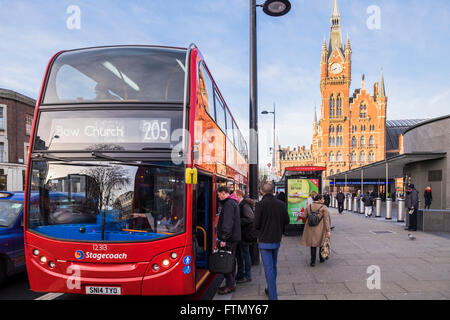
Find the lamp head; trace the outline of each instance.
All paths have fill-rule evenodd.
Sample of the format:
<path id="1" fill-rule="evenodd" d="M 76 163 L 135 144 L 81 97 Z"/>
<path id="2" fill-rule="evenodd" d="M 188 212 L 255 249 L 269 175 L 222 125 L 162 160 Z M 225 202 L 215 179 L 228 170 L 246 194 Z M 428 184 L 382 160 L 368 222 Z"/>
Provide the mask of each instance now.
<path id="1" fill-rule="evenodd" d="M 291 7 L 290 1 L 286 0 L 266 0 L 266 1 L 263 6 L 263 10 L 266 14 L 277 17 L 282 16 L 286 14 L 290 11 Z"/>

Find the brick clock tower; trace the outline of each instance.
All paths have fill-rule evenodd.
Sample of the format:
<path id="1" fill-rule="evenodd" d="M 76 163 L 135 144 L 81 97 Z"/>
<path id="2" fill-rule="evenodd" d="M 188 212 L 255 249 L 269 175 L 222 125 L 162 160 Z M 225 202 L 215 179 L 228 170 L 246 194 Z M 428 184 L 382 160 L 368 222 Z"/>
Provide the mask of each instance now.
<path id="1" fill-rule="evenodd" d="M 327 167 L 325 177 L 385 159 L 386 153 L 386 116 L 387 98 L 385 92 L 384 80 L 382 72 L 380 82 L 374 84 L 372 96 L 365 88 L 365 80 L 363 75 L 360 89 L 356 89 L 352 96 L 350 96 L 352 52 L 349 35 L 344 48 L 342 40 L 339 9 L 337 0 L 334 0 L 334 4 L 331 19 L 331 27 L 329 44 L 324 38 L 321 55 L 321 67 L 320 86 L 322 102 L 320 121 L 314 115 L 312 155 L 314 164 Z"/>

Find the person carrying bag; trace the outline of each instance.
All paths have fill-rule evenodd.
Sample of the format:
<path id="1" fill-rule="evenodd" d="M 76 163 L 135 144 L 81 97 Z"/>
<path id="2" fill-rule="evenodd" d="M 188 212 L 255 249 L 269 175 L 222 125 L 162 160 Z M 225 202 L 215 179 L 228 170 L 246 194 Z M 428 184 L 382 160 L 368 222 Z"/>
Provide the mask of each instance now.
<path id="1" fill-rule="evenodd" d="M 320 248 L 319 257 L 322 264 L 329 256 L 330 245 L 329 244 L 329 240 L 331 236 L 330 220 L 329 215 L 328 208 L 324 205 L 323 200 L 321 195 L 315 194 L 313 198 L 314 202 L 309 206 L 306 209 L 303 217 L 307 219 L 300 244 L 311 248 L 311 261 L 310 266 L 313 267 L 315 266 L 317 252 L 317 248 Z"/>

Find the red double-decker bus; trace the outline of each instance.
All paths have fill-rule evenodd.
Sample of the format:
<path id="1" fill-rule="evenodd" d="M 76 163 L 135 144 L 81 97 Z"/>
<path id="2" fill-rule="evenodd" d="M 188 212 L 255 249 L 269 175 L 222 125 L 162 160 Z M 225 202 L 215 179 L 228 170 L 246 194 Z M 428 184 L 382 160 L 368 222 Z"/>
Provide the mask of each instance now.
<path id="1" fill-rule="evenodd" d="M 198 49 L 193 44 L 188 48 L 145 46 L 116 46 L 89 48 L 59 52 L 51 60 L 46 71 L 37 104 L 32 133 L 26 181 L 25 222 L 25 241 L 26 263 L 32 291 L 86 294 L 127 295 L 190 295 L 200 292 L 215 277 L 207 269 L 209 255 L 216 245 L 216 227 L 221 209 L 216 197 L 216 187 L 226 184 L 235 189 L 246 189 L 248 176 L 247 145 Z"/>

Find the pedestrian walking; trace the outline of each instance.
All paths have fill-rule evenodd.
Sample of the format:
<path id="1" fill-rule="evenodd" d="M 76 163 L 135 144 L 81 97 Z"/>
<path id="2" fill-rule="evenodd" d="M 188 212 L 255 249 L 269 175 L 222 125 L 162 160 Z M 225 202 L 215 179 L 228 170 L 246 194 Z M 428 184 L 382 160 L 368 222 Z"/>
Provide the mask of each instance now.
<path id="1" fill-rule="evenodd" d="M 363 201 L 365 208 L 365 217 L 371 217 L 372 215 L 372 209 L 373 201 L 372 197 L 371 197 L 369 192 L 368 192 L 364 195 L 363 200 Z"/>
<path id="2" fill-rule="evenodd" d="M 411 231 L 417 231 L 417 213 L 419 206 L 419 197 L 418 192 L 415 188 L 414 184 L 410 184 L 406 192 L 407 194 L 406 204 L 409 215 L 409 223 L 408 230 Z"/>
<path id="3" fill-rule="evenodd" d="M 425 191 L 424 193 L 425 205 L 425 209 L 430 209 L 430 207 L 432 203 L 432 193 L 431 188 L 432 187 L 428 186 Z"/>
<path id="4" fill-rule="evenodd" d="M 330 196 L 328 192 L 324 192 L 326 193 L 323 196 L 324 204 L 328 207 L 330 206 L 330 202 L 331 202 Z"/>
<path id="5" fill-rule="evenodd" d="M 262 200 L 256 204 L 255 215 L 255 228 L 258 233 L 258 246 L 260 250 L 265 273 L 267 288 L 266 292 L 268 295 L 270 300 L 278 300 L 276 283 L 277 273 L 277 265 L 278 253 L 280 246 L 282 237 L 283 227 L 288 224 L 290 220 L 287 209 L 286 204 L 277 199 L 273 195 L 273 186 L 270 184 L 265 184 L 262 188 L 261 192 L 263 196 Z"/>
<path id="6" fill-rule="evenodd" d="M 250 252 L 250 245 L 256 242 L 256 234 L 254 226 L 254 214 L 253 209 L 255 202 L 251 199 L 244 197 L 244 193 L 240 190 L 236 190 L 235 193 L 238 200 L 240 212 L 241 236 L 241 240 L 238 244 L 237 249 L 236 256 L 238 267 L 236 278 L 236 284 L 244 283 L 252 281 L 251 270 L 252 262 Z"/>
<path id="7" fill-rule="evenodd" d="M 321 249 L 331 237 L 330 220 L 328 209 L 323 203 L 321 194 L 314 197 L 314 202 L 306 208 L 304 215 L 307 219 L 301 241 L 301 245 L 311 248 L 311 257 L 310 266 L 314 268 L 317 255 L 317 248 Z M 325 261 L 321 256 L 319 251 L 320 264 Z M 314 216 L 316 217 L 317 221 L 313 224 Z"/>
<path id="8" fill-rule="evenodd" d="M 338 210 L 339 214 L 343 214 L 342 213 L 344 209 L 344 205 L 345 197 L 344 192 L 343 194 L 341 190 L 340 189 L 336 197 L 338 204 Z"/>
<path id="9" fill-rule="evenodd" d="M 234 258 L 236 257 L 236 252 L 237 246 L 241 238 L 240 212 L 237 198 L 234 194 L 230 194 L 228 187 L 222 186 L 217 189 L 217 193 L 222 206 L 217 227 L 217 234 L 219 242 L 219 247 L 225 248 L 229 251 L 231 251 Z M 225 277 L 226 285 L 218 289 L 218 294 L 222 295 L 234 292 L 236 288 L 235 275 L 235 269 L 233 272 L 224 275 Z"/>

